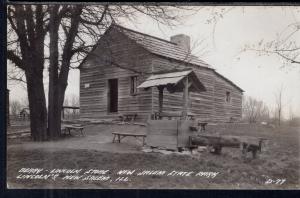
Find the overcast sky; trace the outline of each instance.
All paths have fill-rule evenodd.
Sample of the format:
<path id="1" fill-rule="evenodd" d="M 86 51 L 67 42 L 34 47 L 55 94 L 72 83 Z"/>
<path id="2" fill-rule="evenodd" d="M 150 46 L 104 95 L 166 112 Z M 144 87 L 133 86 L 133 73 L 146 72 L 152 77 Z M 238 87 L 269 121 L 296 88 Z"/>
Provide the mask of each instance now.
<path id="1" fill-rule="evenodd" d="M 281 32 L 290 24 L 300 21 L 299 6 L 298 10 L 293 7 L 236 7 L 222 17 L 217 24 L 213 35 L 213 24 L 208 24 L 207 21 L 211 15 L 211 9 L 201 9 L 198 13 L 188 16 L 184 19 L 183 24 L 171 29 L 164 26 L 159 26 L 149 19 L 142 16 L 138 17 L 135 24 L 124 21 L 121 25 L 141 32 L 169 40 L 170 36 L 177 34 L 185 34 L 190 36 L 193 43 L 205 39 L 194 51 L 200 58 L 207 62 L 220 73 L 238 85 L 245 91 L 244 95 L 251 96 L 264 101 L 270 108 L 274 108 L 275 100 L 274 94 L 283 84 L 284 90 L 284 103 L 285 105 L 284 114 L 286 118 L 289 114 L 289 109 L 292 109 L 293 113 L 300 116 L 300 67 L 291 69 L 279 69 L 282 65 L 281 59 L 276 56 L 259 56 L 253 52 L 240 52 L 246 44 L 253 44 L 257 43 L 262 39 L 266 41 L 274 39 L 277 33 Z M 74 70 L 70 72 L 69 83 L 66 95 L 79 95 L 79 70 Z M 9 84 L 12 99 L 20 99 L 26 97 L 26 92 L 23 87 Z M 300 42 L 300 30 L 291 38 L 296 41 Z M 202 47 L 206 53 L 203 55 Z M 191 14 L 187 12 L 183 14 Z"/>

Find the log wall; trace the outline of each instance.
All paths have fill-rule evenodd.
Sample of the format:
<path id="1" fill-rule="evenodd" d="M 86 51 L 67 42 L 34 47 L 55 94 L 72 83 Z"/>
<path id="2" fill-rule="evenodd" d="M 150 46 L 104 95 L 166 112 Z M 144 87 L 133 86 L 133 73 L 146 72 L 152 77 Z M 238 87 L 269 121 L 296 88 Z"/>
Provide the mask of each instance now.
<path id="1" fill-rule="evenodd" d="M 146 91 L 140 89 L 136 95 L 130 95 L 130 76 L 138 76 L 138 85 L 142 83 L 151 73 L 164 70 L 181 69 L 188 67 L 193 68 L 196 74 L 207 90 L 206 92 L 196 93 L 190 93 L 189 111 L 197 115 L 197 118 L 206 119 L 212 122 L 226 122 L 232 117 L 237 118 L 241 118 L 242 99 L 242 92 L 211 69 L 204 68 L 151 54 L 138 45 L 123 34 L 112 29 L 110 32 L 102 37 L 97 48 L 88 56 L 82 67 L 80 74 L 80 110 L 81 118 L 93 118 L 97 119 L 108 118 L 114 118 L 123 113 L 137 113 L 139 119 L 145 120 L 149 117 L 151 113 L 158 111 L 158 92 L 157 88 L 152 88 Z M 168 112 L 181 112 L 183 107 L 183 93 L 170 93 L 164 89 L 163 111 Z M 108 80 L 118 78 L 118 113 L 108 113 Z M 231 96 L 231 100 L 228 104 L 225 99 L 227 90 Z M 85 87 L 88 83 L 90 87 Z M 119 65 L 111 64 L 112 62 Z"/>
<path id="2" fill-rule="evenodd" d="M 116 118 L 119 114 L 126 113 L 137 113 L 139 118 L 145 119 L 151 111 L 151 90 L 145 91 L 139 89 L 137 95 L 131 95 L 130 91 L 131 77 L 134 76 L 138 76 L 138 84 L 140 84 L 146 79 L 147 75 L 139 73 L 141 72 L 146 73 L 151 71 L 151 61 L 149 53 L 129 39 L 118 32 L 111 30 L 110 34 L 103 36 L 97 48 L 89 55 L 84 63 L 80 72 L 80 110 L 81 118 L 92 118 L 96 119 L 109 118 Z M 118 78 L 118 113 L 108 113 L 108 80 Z M 88 83 L 90 87 L 85 87 Z M 108 43 L 108 40 L 113 41 Z"/>
<path id="3" fill-rule="evenodd" d="M 157 57 L 153 59 L 153 64 L 154 71 L 161 71 L 169 69 L 170 70 L 177 68 L 178 69 L 183 69 L 187 67 L 193 68 L 193 69 L 200 80 L 203 83 L 207 90 L 205 92 L 197 93 L 191 92 L 189 98 L 190 98 L 189 107 L 189 111 L 195 114 L 197 118 L 210 120 L 208 121 L 213 122 L 225 122 L 229 121 L 232 117 L 237 119 L 241 118 L 242 109 L 242 92 L 234 86 L 224 79 L 213 70 L 196 66 L 190 65 L 186 65 L 176 61 L 167 59 L 165 58 Z M 183 107 L 183 93 L 169 93 L 166 89 L 164 91 L 163 111 L 167 112 L 182 111 Z M 158 93 L 157 89 L 153 89 L 153 96 L 152 104 L 154 111 L 158 111 Z M 226 91 L 230 92 L 231 99 L 230 103 L 226 102 Z"/>
<path id="4" fill-rule="evenodd" d="M 237 89 L 225 80 L 219 76 L 217 75 L 216 74 L 215 81 L 215 98 L 214 96 L 215 110 L 214 121 L 217 122 L 230 121 L 231 118 L 237 119 L 241 119 L 242 113 L 242 93 Z M 230 92 L 230 102 L 226 102 L 226 91 Z"/>

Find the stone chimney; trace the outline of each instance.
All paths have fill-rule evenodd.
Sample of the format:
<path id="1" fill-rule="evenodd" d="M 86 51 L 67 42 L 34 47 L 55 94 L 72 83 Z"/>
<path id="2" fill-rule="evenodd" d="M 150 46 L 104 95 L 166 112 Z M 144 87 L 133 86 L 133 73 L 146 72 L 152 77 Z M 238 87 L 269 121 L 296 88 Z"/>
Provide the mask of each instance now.
<path id="1" fill-rule="evenodd" d="M 190 52 L 190 37 L 186 35 L 182 34 L 178 34 L 178 35 L 171 36 L 170 41 L 174 43 L 175 43 L 180 46 L 188 52 Z"/>

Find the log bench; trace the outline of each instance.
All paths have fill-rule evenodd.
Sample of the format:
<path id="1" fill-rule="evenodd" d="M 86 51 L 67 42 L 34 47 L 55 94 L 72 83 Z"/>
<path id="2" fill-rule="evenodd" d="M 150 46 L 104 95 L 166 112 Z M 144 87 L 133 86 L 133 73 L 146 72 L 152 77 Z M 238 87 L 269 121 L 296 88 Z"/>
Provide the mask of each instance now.
<path id="1" fill-rule="evenodd" d="M 76 132 L 74 131 L 80 132 L 81 136 L 84 136 L 84 132 L 83 131 L 84 127 L 80 125 L 64 125 L 65 130 L 65 134 L 67 131 L 70 136 L 71 134 L 72 129 L 74 132 Z"/>
<path id="2" fill-rule="evenodd" d="M 137 138 L 142 138 L 142 144 L 144 147 L 145 143 L 146 134 L 129 133 L 113 132 L 112 132 L 113 136 L 114 134 L 112 142 L 114 143 L 116 142 L 120 143 L 123 138 L 128 137 L 135 137 L 138 141 L 139 139 Z"/>
<path id="3" fill-rule="evenodd" d="M 192 150 L 195 146 L 207 146 L 209 151 L 216 154 L 221 154 L 222 149 L 223 147 L 240 148 L 242 152 L 243 156 L 245 156 L 248 152 L 252 152 L 252 157 L 255 158 L 258 151 L 261 152 L 262 142 L 267 139 L 261 138 L 246 137 L 230 136 L 225 136 L 205 135 L 199 135 L 195 136 L 189 136 L 189 146 Z"/>

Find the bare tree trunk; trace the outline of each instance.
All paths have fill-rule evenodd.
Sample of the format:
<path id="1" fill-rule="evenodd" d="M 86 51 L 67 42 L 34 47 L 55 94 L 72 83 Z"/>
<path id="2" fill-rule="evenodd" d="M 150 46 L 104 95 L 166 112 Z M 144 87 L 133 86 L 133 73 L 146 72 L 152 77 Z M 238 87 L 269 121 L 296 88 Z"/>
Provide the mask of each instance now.
<path id="1" fill-rule="evenodd" d="M 279 113 L 278 118 L 278 124 L 280 127 L 281 121 L 281 106 L 279 110 L 278 111 L 278 115 Z"/>
<path id="2" fill-rule="evenodd" d="M 25 72 L 27 84 L 27 88 L 29 104 L 30 114 L 30 121 L 31 135 L 34 141 L 43 141 L 47 140 L 47 113 L 45 95 L 43 83 L 43 74 L 42 76 L 40 72 L 36 72 L 33 70 L 29 70 L 29 69 L 25 71 Z"/>
<path id="3" fill-rule="evenodd" d="M 48 105 L 48 134 L 50 138 L 51 139 L 55 139 L 59 137 L 61 133 L 61 107 L 59 104 L 59 92 L 58 69 L 59 65 L 58 60 L 58 31 L 59 27 L 58 14 L 59 5 L 55 5 L 51 7 L 50 12 L 50 23 L 49 21 L 50 26 L 49 30 L 50 40 L 50 54 L 49 77 L 49 87 L 48 100 L 49 98 Z"/>
<path id="4" fill-rule="evenodd" d="M 49 82 L 49 109 L 48 114 L 49 118 L 48 119 L 48 126 L 49 136 L 51 139 L 55 139 L 59 137 L 61 133 L 61 113 L 64 99 L 65 93 L 65 89 L 67 88 L 62 88 L 62 87 L 57 81 L 55 82 L 51 82 L 52 86 L 50 86 L 50 80 Z M 51 88 L 51 92 L 50 90 Z"/>
<path id="5" fill-rule="evenodd" d="M 49 77 L 49 100 L 48 123 L 48 130 L 50 139 L 55 139 L 59 137 L 61 133 L 61 112 L 64 100 L 70 66 L 70 61 L 73 55 L 72 50 L 73 44 L 78 31 L 80 16 L 82 10 L 82 6 L 77 6 L 73 11 L 71 15 L 71 25 L 69 30 L 66 36 L 66 41 L 64 47 L 63 46 L 62 60 L 59 73 L 59 65 L 58 61 L 59 57 L 58 47 L 59 39 L 58 35 L 59 31 L 59 26 L 61 18 L 59 16 L 59 5 L 53 5 L 50 10 L 49 32 L 50 38 L 50 54 Z"/>
<path id="6" fill-rule="evenodd" d="M 282 102 L 283 104 L 283 85 L 281 85 L 281 87 L 277 92 L 275 95 L 276 104 L 277 108 L 278 116 L 278 124 L 280 127 L 281 123 L 282 115 L 283 106 Z"/>
<path id="7" fill-rule="evenodd" d="M 64 47 L 63 46 L 62 61 L 60 67 L 60 72 L 58 75 L 58 37 L 59 23 L 58 10 L 59 6 L 55 6 L 51 8 L 50 15 L 50 55 L 49 94 L 49 131 L 52 135 L 53 139 L 59 136 L 61 132 L 61 112 L 64 100 L 70 66 L 70 61 L 73 54 L 72 50 L 74 41 L 78 31 L 80 16 L 82 12 L 82 6 L 78 5 L 73 11 L 71 15 L 71 25 L 69 30 L 66 36 L 66 41 Z"/>
<path id="8" fill-rule="evenodd" d="M 61 107 L 59 104 L 59 100 L 58 86 L 57 82 L 52 82 L 54 81 L 49 79 L 49 94 L 48 99 L 49 97 L 48 114 L 48 132 L 50 139 L 55 139 L 59 137 L 61 133 Z"/>

